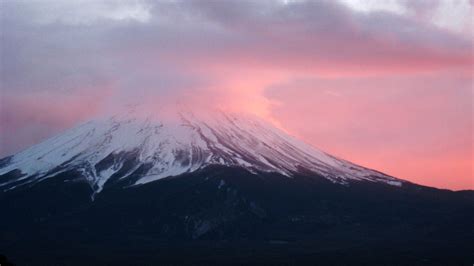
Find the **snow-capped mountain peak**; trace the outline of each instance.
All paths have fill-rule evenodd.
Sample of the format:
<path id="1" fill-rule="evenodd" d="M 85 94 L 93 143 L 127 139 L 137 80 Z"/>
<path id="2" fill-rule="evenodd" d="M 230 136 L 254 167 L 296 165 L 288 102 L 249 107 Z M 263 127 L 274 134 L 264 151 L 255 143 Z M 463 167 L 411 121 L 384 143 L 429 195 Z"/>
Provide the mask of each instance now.
<path id="1" fill-rule="evenodd" d="M 95 191 L 99 193 L 110 179 L 120 180 L 133 177 L 131 185 L 143 184 L 167 177 L 180 175 L 198 170 L 210 165 L 223 165 L 233 167 L 242 167 L 252 172 L 272 172 L 291 177 L 303 172 L 312 172 L 336 183 L 347 184 L 351 181 L 367 181 L 380 182 L 400 186 L 402 181 L 386 175 L 331 156 L 292 137 L 256 116 L 217 111 L 196 113 L 189 110 L 181 110 L 176 112 L 144 113 L 133 108 L 122 114 L 89 121 L 10 157 L 0 160 L 0 189 L 10 189 L 27 184 L 32 184 L 70 170 L 78 171 L 85 176 Z M 1 177 L 10 174 L 9 178 Z"/>

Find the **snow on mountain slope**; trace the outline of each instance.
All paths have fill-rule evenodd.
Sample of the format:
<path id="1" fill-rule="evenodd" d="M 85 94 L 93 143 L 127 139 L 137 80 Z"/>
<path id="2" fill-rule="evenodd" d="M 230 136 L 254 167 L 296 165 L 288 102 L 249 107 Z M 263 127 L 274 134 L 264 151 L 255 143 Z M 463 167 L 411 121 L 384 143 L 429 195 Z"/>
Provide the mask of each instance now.
<path id="1" fill-rule="evenodd" d="M 88 180 L 96 192 L 100 192 L 107 181 L 112 178 L 121 179 L 139 175 L 132 184 L 143 184 L 167 177 L 195 171 L 212 164 L 243 167 L 251 171 L 275 172 L 290 177 L 299 172 L 314 172 L 336 183 L 346 184 L 350 181 L 366 180 L 400 186 L 402 181 L 373 170 L 367 169 L 329 155 L 293 138 L 259 118 L 248 115 L 239 115 L 220 112 L 194 114 L 189 111 L 180 111 L 164 118 L 158 114 L 140 115 L 131 109 L 128 113 L 107 118 L 94 120 L 80 125 L 17 154 L 0 161 L 0 187 L 11 189 L 15 187 L 40 181 L 65 171 L 74 170 L 81 172 Z M 5 175 L 16 173 L 14 178 L 6 178 Z"/>

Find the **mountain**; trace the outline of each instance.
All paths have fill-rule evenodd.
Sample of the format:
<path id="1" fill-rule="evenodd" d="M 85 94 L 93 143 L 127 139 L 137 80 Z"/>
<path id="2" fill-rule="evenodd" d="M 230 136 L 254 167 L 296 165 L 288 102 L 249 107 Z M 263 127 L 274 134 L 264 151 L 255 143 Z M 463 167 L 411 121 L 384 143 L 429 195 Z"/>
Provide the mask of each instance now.
<path id="1" fill-rule="evenodd" d="M 474 239 L 474 193 L 470 191 L 455 192 L 420 186 L 337 158 L 297 140 L 263 120 L 253 116 L 220 112 L 193 112 L 188 109 L 162 112 L 146 112 L 137 107 L 116 115 L 87 122 L 12 156 L 0 160 L 0 206 L 6 219 L 1 219 L 0 252 L 23 264 L 119 264 L 130 265 L 145 264 L 228 264 L 312 264 L 316 261 L 325 264 L 363 263 L 368 264 L 432 264 L 473 263 L 474 252 L 469 248 Z"/>
<path id="2" fill-rule="evenodd" d="M 163 178 L 197 171 L 211 165 L 219 165 L 243 168 L 253 173 L 260 172 L 273 172 L 290 178 L 298 173 L 312 173 L 323 176 L 334 183 L 345 184 L 356 181 L 379 182 L 401 187 L 403 181 L 331 156 L 295 139 L 260 119 L 249 115 L 237 115 L 217 111 L 213 114 L 206 113 L 199 116 L 189 111 L 181 111 L 163 119 L 150 115 L 143 116 L 133 109 L 127 113 L 104 119 L 90 121 L 11 157 L 7 157 L 1 161 L 0 175 L 8 176 L 0 184 L 0 189 L 9 190 L 17 187 L 36 183 L 66 171 L 80 171 L 90 184 L 95 193 L 99 193 L 108 182 L 121 181 L 131 186 L 149 183 Z"/>

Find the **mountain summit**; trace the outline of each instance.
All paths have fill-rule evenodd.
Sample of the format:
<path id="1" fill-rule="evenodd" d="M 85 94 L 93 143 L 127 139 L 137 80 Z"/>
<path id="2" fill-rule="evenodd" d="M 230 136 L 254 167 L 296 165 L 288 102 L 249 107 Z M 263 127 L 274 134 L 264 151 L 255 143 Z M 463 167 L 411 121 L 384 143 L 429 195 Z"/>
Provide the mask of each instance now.
<path id="1" fill-rule="evenodd" d="M 126 113 L 87 122 L 15 155 L 2 160 L 0 164 L 0 175 L 8 175 L 12 178 L 0 180 L 0 189 L 12 189 L 19 186 L 36 183 L 66 171 L 76 171 L 82 173 L 96 193 L 101 191 L 108 182 L 128 180 L 127 185 L 144 184 L 167 177 L 193 172 L 211 165 L 219 165 L 243 168 L 251 172 L 273 172 L 290 178 L 299 173 L 313 173 L 326 178 L 332 182 L 342 184 L 359 181 L 379 182 L 401 187 L 402 181 L 373 170 L 365 168 L 327 154 L 292 137 L 256 116 L 222 112 L 222 111 L 195 113 L 188 110 L 165 115 L 145 114 L 135 109 L 131 109 Z"/>

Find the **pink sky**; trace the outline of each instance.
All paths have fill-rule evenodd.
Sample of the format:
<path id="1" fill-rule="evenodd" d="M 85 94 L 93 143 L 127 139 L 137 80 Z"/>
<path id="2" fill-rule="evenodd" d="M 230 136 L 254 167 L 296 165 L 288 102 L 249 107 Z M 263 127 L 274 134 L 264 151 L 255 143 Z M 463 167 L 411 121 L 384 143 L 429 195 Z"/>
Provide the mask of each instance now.
<path id="1" fill-rule="evenodd" d="M 468 82 L 464 87 L 456 89 L 446 88 L 442 85 L 424 84 L 420 81 L 414 80 L 404 86 L 400 86 L 401 81 L 393 80 L 390 87 L 380 88 L 380 82 L 354 80 L 342 81 L 338 79 L 319 82 L 324 89 L 320 89 L 314 86 L 314 80 L 291 86 L 300 88 L 290 92 L 277 88 L 272 93 L 273 97 L 284 100 L 273 111 L 275 117 L 291 132 L 312 144 L 326 151 L 349 160 L 416 183 L 443 188 L 464 189 L 473 189 L 473 128 L 472 107 L 473 91 Z"/>
<path id="2" fill-rule="evenodd" d="M 474 189 L 473 164 L 473 62 L 472 1 L 405 1 L 365 1 L 351 0 L 331 1 L 187 1 L 161 2 L 141 0 L 137 1 L 86 1 L 78 3 L 69 1 L 7 2 L 1 7 L 6 10 L 0 18 L 2 59 L 0 70 L 0 156 L 9 155 L 124 103 L 145 101 L 157 105 L 177 100 L 196 106 L 217 106 L 227 109 L 257 113 L 305 141 L 332 154 L 416 183 L 448 189 Z"/>

